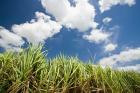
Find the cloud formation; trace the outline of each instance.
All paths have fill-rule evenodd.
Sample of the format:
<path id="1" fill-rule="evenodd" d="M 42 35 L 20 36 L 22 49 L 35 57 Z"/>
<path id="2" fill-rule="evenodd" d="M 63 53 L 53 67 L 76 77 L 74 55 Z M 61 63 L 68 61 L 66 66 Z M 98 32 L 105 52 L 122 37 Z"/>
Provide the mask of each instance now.
<path id="1" fill-rule="evenodd" d="M 99 44 L 99 43 L 107 41 L 108 39 L 111 35 L 111 34 L 104 31 L 100 29 L 95 29 L 92 31 L 91 32 L 89 35 L 84 35 L 83 37 L 90 42 L 93 42 Z"/>
<path id="2" fill-rule="evenodd" d="M 105 17 L 103 20 L 103 23 L 106 24 L 110 23 L 112 20 L 113 19 L 109 17 Z"/>
<path id="3" fill-rule="evenodd" d="M 73 0 L 74 4 L 73 6 L 70 2 L 70 0 L 40 0 L 43 7 L 45 8 L 46 12 L 50 14 L 55 17 L 55 20 L 51 20 L 50 16 L 40 12 L 36 12 L 36 18 L 35 18 L 28 22 L 20 24 L 17 24 L 13 25 L 11 31 L 6 30 L 6 29 L 1 27 L 0 32 L 0 46 L 8 49 L 9 48 L 13 47 L 13 46 L 18 48 L 22 45 L 23 45 L 25 41 L 21 38 L 24 38 L 29 42 L 33 44 L 44 43 L 45 40 L 51 37 L 60 32 L 60 31 L 63 25 L 64 26 L 68 28 L 77 29 L 82 32 L 87 31 L 91 28 L 90 34 L 84 34 L 83 38 L 89 41 L 90 42 L 98 44 L 106 42 L 105 44 L 107 44 L 104 49 L 105 49 L 106 52 L 110 52 L 116 49 L 117 48 L 117 44 L 115 44 L 109 43 L 112 41 L 108 39 L 110 38 L 112 34 L 101 28 L 97 28 L 98 24 L 95 20 L 96 13 L 94 5 L 90 4 L 89 1 L 90 0 Z M 113 7 L 111 6 L 120 5 L 127 5 L 131 6 L 135 4 L 135 0 L 99 0 L 99 4 L 101 12 L 103 13 L 103 12 L 111 9 Z M 101 64 L 114 64 L 118 61 L 124 61 L 120 59 L 120 58 L 125 51 L 124 51 L 119 54 L 118 54 L 108 57 L 105 58 L 100 61 Z M 106 17 L 102 20 L 104 24 L 107 24 L 112 21 L 112 18 Z M 111 60 L 108 62 L 112 62 L 113 63 L 109 63 L 106 61 Z"/>
<path id="4" fill-rule="evenodd" d="M 60 32 L 60 29 L 63 27 L 58 23 L 56 22 L 51 20 L 50 17 L 40 12 L 36 12 L 36 19 L 33 19 L 29 22 L 24 23 L 19 25 L 13 25 L 12 27 L 12 31 L 18 35 L 27 39 L 27 41 L 33 44 L 43 43 L 44 41 L 45 40 Z"/>
<path id="5" fill-rule="evenodd" d="M 100 64 L 104 66 L 111 66 L 111 67 L 115 65 L 117 65 L 118 61 L 120 63 L 124 63 L 124 61 L 127 66 L 127 62 L 131 62 L 135 61 L 140 60 L 140 48 L 136 48 L 134 49 L 128 49 L 127 51 L 123 51 L 119 53 L 121 54 L 115 54 L 111 56 L 107 57 L 104 58 L 99 61 Z"/>
<path id="6" fill-rule="evenodd" d="M 13 25 L 11 31 L 8 30 L 3 27 L 0 27 L 0 47 L 2 47 L 6 49 L 7 50 L 12 49 L 18 51 L 20 48 L 25 42 L 23 39 L 24 38 L 30 43 L 34 44 L 35 45 L 39 44 L 40 43 L 44 43 L 44 41 L 50 37 L 54 36 L 55 34 L 59 33 L 62 27 L 59 23 L 51 20 L 49 16 L 45 15 L 46 14 L 39 12 L 34 13 L 36 14 L 36 18 L 31 20 L 32 21 L 21 24 L 18 25 L 18 24 Z"/>
<path id="7" fill-rule="evenodd" d="M 130 7 L 134 5 L 136 3 L 135 0 L 99 0 L 100 11 L 103 13 L 104 12 L 110 10 L 113 6 L 120 5 L 129 5 Z"/>
<path id="8" fill-rule="evenodd" d="M 96 14 L 94 6 L 89 3 L 89 0 L 74 0 L 75 2 L 75 6 L 72 6 L 69 1 L 70 0 L 41 0 L 41 2 L 43 6 L 46 10 L 46 11 L 54 16 L 58 22 L 59 22 L 63 25 L 69 28 L 76 29 L 78 29 L 80 31 L 85 31 L 89 29 L 91 27 L 96 27 L 98 23 L 94 22 L 94 18 Z M 55 7 L 53 6 L 57 6 L 57 8 Z"/>
<path id="9" fill-rule="evenodd" d="M 12 51 L 12 49 L 16 51 L 20 48 L 17 48 L 21 46 L 25 43 L 24 42 L 21 37 L 12 32 L 11 32 L 3 27 L 0 26 L 0 47 L 2 47 L 8 50 L 11 49 Z"/>
<path id="10" fill-rule="evenodd" d="M 105 51 L 108 52 L 114 51 L 117 47 L 117 44 L 110 43 L 105 46 Z"/>
<path id="11" fill-rule="evenodd" d="M 140 72 L 140 64 L 136 64 L 136 65 L 129 66 L 121 67 L 117 67 L 118 70 L 131 71 L 136 71 Z"/>

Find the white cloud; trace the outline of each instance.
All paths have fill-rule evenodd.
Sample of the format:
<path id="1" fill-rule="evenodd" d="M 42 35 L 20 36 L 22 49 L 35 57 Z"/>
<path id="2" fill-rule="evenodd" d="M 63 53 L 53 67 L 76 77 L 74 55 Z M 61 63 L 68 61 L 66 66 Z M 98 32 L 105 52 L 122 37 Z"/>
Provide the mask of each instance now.
<path id="1" fill-rule="evenodd" d="M 18 35 L 25 38 L 30 42 L 34 44 L 43 43 L 44 41 L 45 40 L 50 37 L 51 37 L 59 32 L 60 32 L 60 30 L 62 26 L 58 23 L 54 21 L 51 20 L 50 17 L 40 12 L 36 12 L 36 19 L 32 19 L 30 22 L 22 23 L 24 24 L 16 25 L 12 26 L 12 31 L 16 33 Z"/>
<path id="2" fill-rule="evenodd" d="M 30 42 L 34 44 L 43 43 L 47 38 L 51 37 L 60 32 L 60 31 L 62 27 L 61 25 L 63 25 L 68 28 L 77 29 L 80 31 L 86 31 L 90 28 L 92 28 L 92 30 L 90 34 L 89 35 L 85 35 L 83 36 L 85 39 L 91 41 L 89 42 L 99 43 L 107 41 L 111 35 L 111 34 L 104 31 L 101 30 L 103 29 L 97 29 L 98 23 L 95 22 L 95 18 L 96 14 L 95 8 L 91 3 L 90 5 L 89 0 L 72 0 L 76 3 L 75 4 L 73 7 L 70 3 L 69 0 L 41 0 L 41 2 L 46 11 L 55 17 L 56 21 L 51 20 L 50 17 L 51 16 L 44 15 L 46 14 L 40 12 L 36 12 L 36 18 L 31 20 L 32 21 L 21 24 L 16 24 L 12 26 L 12 33 L 20 37 L 22 37 L 26 38 L 28 42 Z M 113 5 L 122 4 L 127 4 L 130 6 L 131 6 L 136 3 L 135 2 L 134 0 L 115 0 L 117 1 L 109 0 L 100 0 L 99 2 L 101 11 L 105 11 L 110 9 Z M 106 47 L 106 51 L 112 51 L 117 47 L 112 45 L 111 45 L 107 45 Z M 105 24 L 109 23 L 112 19 L 108 17 L 107 17 L 103 19 L 103 21 Z M 2 40 L 0 41 L 2 45 L 6 45 L 8 43 L 2 42 L 5 40 Z"/>
<path id="3" fill-rule="evenodd" d="M 112 21 L 112 18 L 108 17 L 106 17 L 103 19 L 103 23 L 106 24 L 107 24 Z"/>
<path id="4" fill-rule="evenodd" d="M 114 51 L 117 47 L 117 44 L 115 44 L 109 43 L 111 44 L 107 44 L 105 47 L 105 51 L 108 52 Z"/>
<path id="5" fill-rule="evenodd" d="M 129 66 L 121 67 L 117 67 L 118 70 L 131 71 L 136 71 L 140 72 L 140 64 L 136 64 L 136 65 Z"/>
<path id="6" fill-rule="evenodd" d="M 49 13 L 53 15 L 56 19 L 58 21 L 65 26 L 71 28 L 75 28 L 81 31 L 85 31 L 89 29 L 91 27 L 96 27 L 96 22 L 94 22 L 94 18 L 96 14 L 94 6 L 92 5 L 88 2 L 90 0 L 74 0 L 75 2 L 75 6 L 71 6 L 69 1 L 67 0 L 41 0 L 41 2 L 43 6 L 46 10 Z M 55 7 L 56 6 L 58 7 Z"/>
<path id="7" fill-rule="evenodd" d="M 137 49 L 128 49 L 130 50 L 120 52 L 120 54 L 116 54 L 112 56 L 106 57 L 100 60 L 99 63 L 102 65 L 107 66 L 108 65 L 109 66 L 113 66 L 117 64 L 117 62 L 122 63 L 124 63 L 125 61 L 126 65 L 128 61 L 129 62 L 140 60 L 140 48 L 135 48 Z"/>
<path id="8" fill-rule="evenodd" d="M 8 30 L 0 26 L 0 47 L 2 47 L 6 49 L 11 49 L 18 50 L 20 46 L 22 46 L 24 43 L 23 39 L 19 36 L 12 32 L 11 32 Z"/>
<path id="9" fill-rule="evenodd" d="M 113 6 L 118 5 L 129 5 L 130 7 L 136 3 L 135 0 L 99 0 L 100 10 L 102 13 L 106 11 L 111 9 Z"/>
<path id="10" fill-rule="evenodd" d="M 106 32 L 99 29 L 96 29 L 92 31 L 91 32 L 89 35 L 84 35 L 83 37 L 87 40 L 89 40 L 89 42 L 100 43 L 108 40 L 108 39 L 111 35 L 111 34 Z"/>
<path id="11" fill-rule="evenodd" d="M 27 39 L 27 41 L 33 44 L 43 43 L 47 38 L 51 37 L 59 32 L 62 27 L 59 23 L 51 20 L 49 16 L 45 15 L 45 14 L 40 12 L 36 12 L 36 18 L 31 20 L 32 21 L 28 22 L 18 25 L 17 24 L 12 26 L 12 30 L 10 31 L 0 26 L 0 47 L 2 47 L 6 49 L 7 50 L 13 50 L 18 51 L 20 50 L 20 46 L 21 46 L 26 42 L 21 38 L 23 37 Z"/>

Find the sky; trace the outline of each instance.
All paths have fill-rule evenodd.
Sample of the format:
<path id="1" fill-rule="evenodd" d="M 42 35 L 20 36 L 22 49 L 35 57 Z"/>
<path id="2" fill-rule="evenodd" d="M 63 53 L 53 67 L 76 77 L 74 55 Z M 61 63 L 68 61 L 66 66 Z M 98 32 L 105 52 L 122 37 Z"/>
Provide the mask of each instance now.
<path id="1" fill-rule="evenodd" d="M 18 52 L 20 51 L 31 43 L 34 45 L 43 44 L 46 50 L 48 50 L 48 57 L 52 58 L 60 54 L 64 54 L 67 56 L 76 56 L 83 61 L 94 60 L 93 63 L 100 64 L 103 66 L 109 66 L 116 69 L 133 70 L 140 71 L 140 11 L 139 13 L 140 5 L 140 0 L 0 0 L 0 52 L 7 51 L 14 51 Z"/>

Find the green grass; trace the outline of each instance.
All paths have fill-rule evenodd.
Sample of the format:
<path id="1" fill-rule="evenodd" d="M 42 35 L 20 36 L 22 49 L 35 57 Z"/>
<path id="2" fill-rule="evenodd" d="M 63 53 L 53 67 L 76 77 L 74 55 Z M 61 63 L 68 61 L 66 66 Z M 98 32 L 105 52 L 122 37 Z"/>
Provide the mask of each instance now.
<path id="1" fill-rule="evenodd" d="M 108 67 L 109 68 L 103 68 L 100 66 L 91 64 L 90 62 L 86 64 L 77 58 L 75 57 L 68 57 L 61 55 L 56 57 L 52 59 L 47 59 L 44 54 L 47 54 L 42 52 L 41 51 L 42 47 L 30 47 L 18 53 L 10 52 L 6 52 L 2 54 L 0 54 L 0 93 L 140 93 L 140 74 L 136 72 L 132 71 L 119 71 L 113 70 Z"/>

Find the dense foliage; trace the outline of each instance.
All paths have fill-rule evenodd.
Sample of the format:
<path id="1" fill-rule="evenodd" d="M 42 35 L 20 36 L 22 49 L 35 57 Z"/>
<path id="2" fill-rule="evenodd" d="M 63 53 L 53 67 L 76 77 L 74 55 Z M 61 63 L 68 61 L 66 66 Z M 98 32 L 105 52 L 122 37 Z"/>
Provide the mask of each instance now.
<path id="1" fill-rule="evenodd" d="M 25 49 L 21 52 L 7 52 L 0 54 L 0 93 L 140 93 L 140 74 L 132 71 L 119 71 L 113 70 L 108 67 L 109 68 L 102 68 L 101 66 L 97 65 L 90 64 L 90 62 L 86 64 L 77 58 L 75 57 L 66 57 L 61 55 L 56 57 L 52 59 L 47 59 L 45 56 L 46 53 L 41 52 L 42 47 L 30 47 L 26 49 Z"/>

